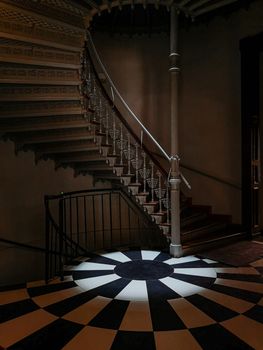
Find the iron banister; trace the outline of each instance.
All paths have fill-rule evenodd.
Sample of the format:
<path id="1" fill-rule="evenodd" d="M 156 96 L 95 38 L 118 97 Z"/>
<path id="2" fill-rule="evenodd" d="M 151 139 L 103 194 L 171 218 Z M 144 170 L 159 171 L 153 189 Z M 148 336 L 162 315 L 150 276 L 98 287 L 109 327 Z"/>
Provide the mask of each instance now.
<path id="1" fill-rule="evenodd" d="M 125 108 L 136 122 L 138 123 L 144 132 L 145 132 L 158 148 L 169 162 L 171 161 L 171 158 L 164 149 L 153 136 L 143 124 L 140 120 L 131 109 L 125 101 L 121 95 L 112 81 L 103 64 L 99 56 L 92 39 L 90 32 L 88 30 L 87 34 L 88 38 L 87 42 L 94 54 L 98 63 L 99 63 L 100 67 L 102 70 L 107 80 L 110 85 L 111 91 L 115 91 L 114 92 L 122 103 Z M 114 96 L 112 102 L 114 103 Z"/>

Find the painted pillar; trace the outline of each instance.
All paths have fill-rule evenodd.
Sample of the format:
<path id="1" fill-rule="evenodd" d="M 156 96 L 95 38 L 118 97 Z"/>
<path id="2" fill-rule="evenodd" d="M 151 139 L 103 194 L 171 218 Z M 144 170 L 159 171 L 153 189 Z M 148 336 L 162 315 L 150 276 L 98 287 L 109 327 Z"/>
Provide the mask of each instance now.
<path id="1" fill-rule="evenodd" d="M 170 193 L 171 201 L 171 235 L 170 254 L 174 257 L 178 257 L 182 256 L 182 250 L 180 230 L 180 184 L 179 155 L 178 157 L 179 151 L 178 139 L 179 135 L 178 124 L 178 111 L 179 113 L 178 104 L 178 86 L 179 70 L 180 72 L 178 61 L 179 61 L 178 46 L 178 13 L 175 4 L 172 4 L 170 14 L 170 70 L 169 68 L 170 75 L 170 88 L 171 110 L 171 168 L 170 183 L 171 195 Z"/>

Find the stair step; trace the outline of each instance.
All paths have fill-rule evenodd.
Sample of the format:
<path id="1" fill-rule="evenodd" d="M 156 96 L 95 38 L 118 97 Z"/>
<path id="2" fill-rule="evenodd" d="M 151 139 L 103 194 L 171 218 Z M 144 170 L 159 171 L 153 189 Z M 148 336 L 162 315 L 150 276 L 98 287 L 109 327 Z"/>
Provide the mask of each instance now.
<path id="1" fill-rule="evenodd" d="M 183 248 L 186 253 L 191 254 L 198 251 L 218 246 L 221 244 L 225 244 L 227 242 L 231 242 L 241 238 L 247 236 L 246 232 L 244 232 L 241 226 L 242 225 L 229 225 L 226 229 L 213 232 L 206 236 L 199 237 L 183 243 Z"/>
<path id="2" fill-rule="evenodd" d="M 115 164 L 118 165 L 116 164 L 117 158 L 117 156 L 112 156 L 108 154 L 106 158 L 106 161 L 109 166 L 114 166 Z"/>
<path id="3" fill-rule="evenodd" d="M 38 155 L 53 154 L 66 154 L 70 152 L 79 152 L 81 151 L 90 152 L 94 154 L 98 152 L 99 153 L 100 153 L 101 149 L 99 145 L 94 144 L 93 140 L 76 140 L 72 141 L 68 141 L 60 142 L 48 143 L 29 145 L 26 146 L 25 149 L 31 149 L 35 151 Z"/>
<path id="4" fill-rule="evenodd" d="M 118 177 L 122 176 L 124 168 L 124 166 L 122 166 L 116 165 L 112 167 L 114 175 L 115 173 Z"/>
<path id="5" fill-rule="evenodd" d="M 139 204 L 143 205 L 145 202 L 146 204 L 147 196 L 149 194 L 145 193 L 139 193 L 135 195 L 136 199 L 139 203 Z"/>
<path id="6" fill-rule="evenodd" d="M 81 82 L 79 77 L 78 70 L 66 69 L 58 69 L 50 68 L 52 69 L 44 68 L 34 67 L 34 69 L 23 66 L 14 66 L 10 64 L 1 64 L 0 69 L 0 83 L 14 84 L 18 84 L 55 85 L 66 85 L 64 86 L 75 85 L 80 86 Z"/>
<path id="7" fill-rule="evenodd" d="M 217 231 L 226 229 L 227 225 L 226 223 L 218 222 L 214 222 L 210 220 L 210 223 L 209 221 L 198 227 L 184 230 L 185 231 L 182 230 L 181 234 L 182 242 L 186 242 L 192 240 L 206 236 Z"/>
<path id="8" fill-rule="evenodd" d="M 156 202 L 147 202 L 143 204 L 144 210 L 145 210 L 149 213 L 147 214 L 151 214 L 154 213 L 155 209 L 158 204 L 157 200 Z"/>
<path id="9" fill-rule="evenodd" d="M 40 102 L 18 102 L 14 103 L 6 102 L 2 104 L 1 109 L 1 118 L 18 118 L 37 117 L 46 116 L 67 115 L 82 114 L 82 107 L 79 101 L 44 101 Z"/>
<path id="10" fill-rule="evenodd" d="M 159 227 L 162 231 L 164 235 L 168 238 L 170 238 L 170 236 L 171 224 L 169 223 L 163 223 L 159 224 Z"/>
<path id="11" fill-rule="evenodd" d="M 122 174 L 122 176 L 120 178 L 121 182 L 124 186 L 128 186 L 130 183 L 133 176 L 134 175 L 128 175 Z"/>
<path id="12" fill-rule="evenodd" d="M 12 121 L 8 118 L 0 119 L 0 132 L 5 133 L 18 133 L 34 131 L 38 131 L 53 130 L 63 129 L 86 128 L 90 128 L 91 125 L 80 115 L 70 115 L 68 116 L 56 116 L 48 117 L 40 118 L 42 117 L 26 118 L 12 118 Z"/>
<path id="13" fill-rule="evenodd" d="M 166 216 L 166 212 L 156 212 L 158 213 L 154 213 L 150 214 L 154 222 L 155 221 L 158 225 L 162 223 L 163 223 L 164 219 L 165 221 Z"/>
<path id="14" fill-rule="evenodd" d="M 4 102 L 25 101 L 29 102 L 38 101 L 65 101 L 69 100 L 72 101 L 76 100 L 80 101 L 80 93 L 77 86 L 46 86 L 38 85 L 34 86 L 26 85 L 5 85 L 0 87 L 0 101 Z"/>
<path id="15" fill-rule="evenodd" d="M 17 133 L 10 133 L 6 134 L 7 137 L 13 140 L 18 144 L 28 145 L 29 144 L 40 144 L 56 142 L 73 141 L 89 140 L 91 142 L 98 144 L 96 135 L 94 138 L 93 133 L 85 127 L 70 129 L 51 130 L 47 130 L 35 132 Z"/>
<path id="16" fill-rule="evenodd" d="M 58 168 L 59 167 L 73 167 L 74 169 L 78 169 L 78 168 L 82 169 L 86 171 L 93 169 L 104 167 L 106 165 L 107 168 L 105 169 L 109 169 L 109 168 L 106 164 L 104 159 L 102 157 L 101 159 L 95 160 L 82 160 L 78 162 L 79 161 L 67 161 L 59 160 L 55 161 Z"/>
<path id="17" fill-rule="evenodd" d="M 8 44 L 4 43 L 1 43 L 1 61 L 6 62 L 31 65 L 36 66 L 45 66 L 50 67 L 61 68 L 80 69 L 81 65 L 80 58 L 78 53 L 60 51 L 49 48 L 41 47 L 37 47 L 32 50 L 32 46 L 29 44 L 23 46 L 19 46 L 14 43 L 12 46 L 10 42 Z"/>
<path id="18" fill-rule="evenodd" d="M 141 185 L 140 183 L 130 183 L 128 187 L 129 191 L 132 195 L 137 195 L 139 193 L 139 189 Z"/>

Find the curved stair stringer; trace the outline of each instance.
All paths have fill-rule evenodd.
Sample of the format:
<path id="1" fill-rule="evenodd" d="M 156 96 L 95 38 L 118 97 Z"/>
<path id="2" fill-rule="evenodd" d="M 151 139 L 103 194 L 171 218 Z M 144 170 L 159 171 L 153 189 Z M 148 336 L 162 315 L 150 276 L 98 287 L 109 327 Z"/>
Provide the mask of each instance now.
<path id="1" fill-rule="evenodd" d="M 8 1 L 14 4 L 8 8 L 8 14 L 13 15 L 11 23 L 7 23 L 3 14 L 1 25 L 1 38 L 0 99 L 1 103 L 0 134 L 3 139 L 9 139 L 15 142 L 16 152 L 30 150 L 34 151 L 36 162 L 42 159 L 54 159 L 56 168 L 72 166 L 76 174 L 91 174 L 95 179 L 106 180 L 112 183 L 121 183 L 143 212 L 153 220 L 169 241 L 170 229 L 169 192 L 166 188 L 169 184 L 167 172 L 157 161 L 136 135 L 111 101 L 98 75 L 83 50 L 85 38 L 85 20 L 90 12 L 70 7 L 60 9 L 48 8 L 48 4 L 31 3 L 26 12 L 27 19 L 15 9 L 15 1 Z M 182 241 L 187 244 L 198 237 L 214 232 L 224 230 L 221 220 L 215 220 L 219 227 L 213 221 L 209 212 L 204 208 L 195 208 L 182 194 L 181 203 Z M 46 6 L 48 11 L 39 14 L 38 6 Z M 32 24 L 33 30 L 29 30 L 28 23 Z M 45 29 L 42 21 L 45 16 Z"/>

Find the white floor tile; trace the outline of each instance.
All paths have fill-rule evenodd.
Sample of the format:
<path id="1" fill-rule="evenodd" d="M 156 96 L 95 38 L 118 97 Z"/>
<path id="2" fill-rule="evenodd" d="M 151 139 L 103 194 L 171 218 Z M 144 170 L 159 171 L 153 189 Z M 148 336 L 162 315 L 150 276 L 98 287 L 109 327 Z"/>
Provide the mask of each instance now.
<path id="1" fill-rule="evenodd" d="M 148 295 L 147 291 L 146 282 L 145 281 L 141 281 L 133 280 L 114 298 L 119 300 L 138 301 L 147 301 L 148 299 Z"/>
<path id="2" fill-rule="evenodd" d="M 102 254 L 102 256 L 110 259 L 115 260 L 119 262 L 124 262 L 131 261 L 131 259 L 126 256 L 126 255 L 120 252 L 112 252 L 110 253 Z"/>
<path id="3" fill-rule="evenodd" d="M 198 276 L 207 277 L 216 278 L 217 275 L 215 269 L 213 268 L 209 268 L 210 267 L 206 268 L 175 268 L 174 271 L 176 273 L 181 274 Z"/>
<path id="4" fill-rule="evenodd" d="M 203 288 L 193 284 L 169 277 L 168 277 L 158 280 L 163 283 L 168 287 L 173 290 L 178 294 L 183 297 L 189 296 L 200 292 L 204 289 Z"/>
<path id="5" fill-rule="evenodd" d="M 160 253 L 159 251 L 143 250 L 141 251 L 142 257 L 142 259 L 145 260 L 154 260 Z"/>
<path id="6" fill-rule="evenodd" d="M 219 263 L 217 261 L 206 258 L 201 260 L 203 260 L 203 261 L 209 264 Z"/>
<path id="7" fill-rule="evenodd" d="M 74 270 L 81 271 L 85 270 L 89 271 L 98 270 L 112 270 L 114 269 L 116 265 L 104 264 L 89 262 L 84 262 L 77 266 L 76 266 Z"/>
<path id="8" fill-rule="evenodd" d="M 120 279 L 121 277 L 115 274 L 109 274 L 111 275 L 107 275 L 94 277 L 83 279 L 77 280 L 75 281 L 82 289 L 84 291 L 90 290 L 95 288 L 106 284 L 116 280 Z"/>
<path id="9" fill-rule="evenodd" d="M 200 259 L 194 256 L 186 256 L 188 257 L 175 258 L 171 258 L 163 262 L 165 262 L 165 263 L 170 265 L 179 264 L 185 263 L 192 262 L 200 260 Z"/>

